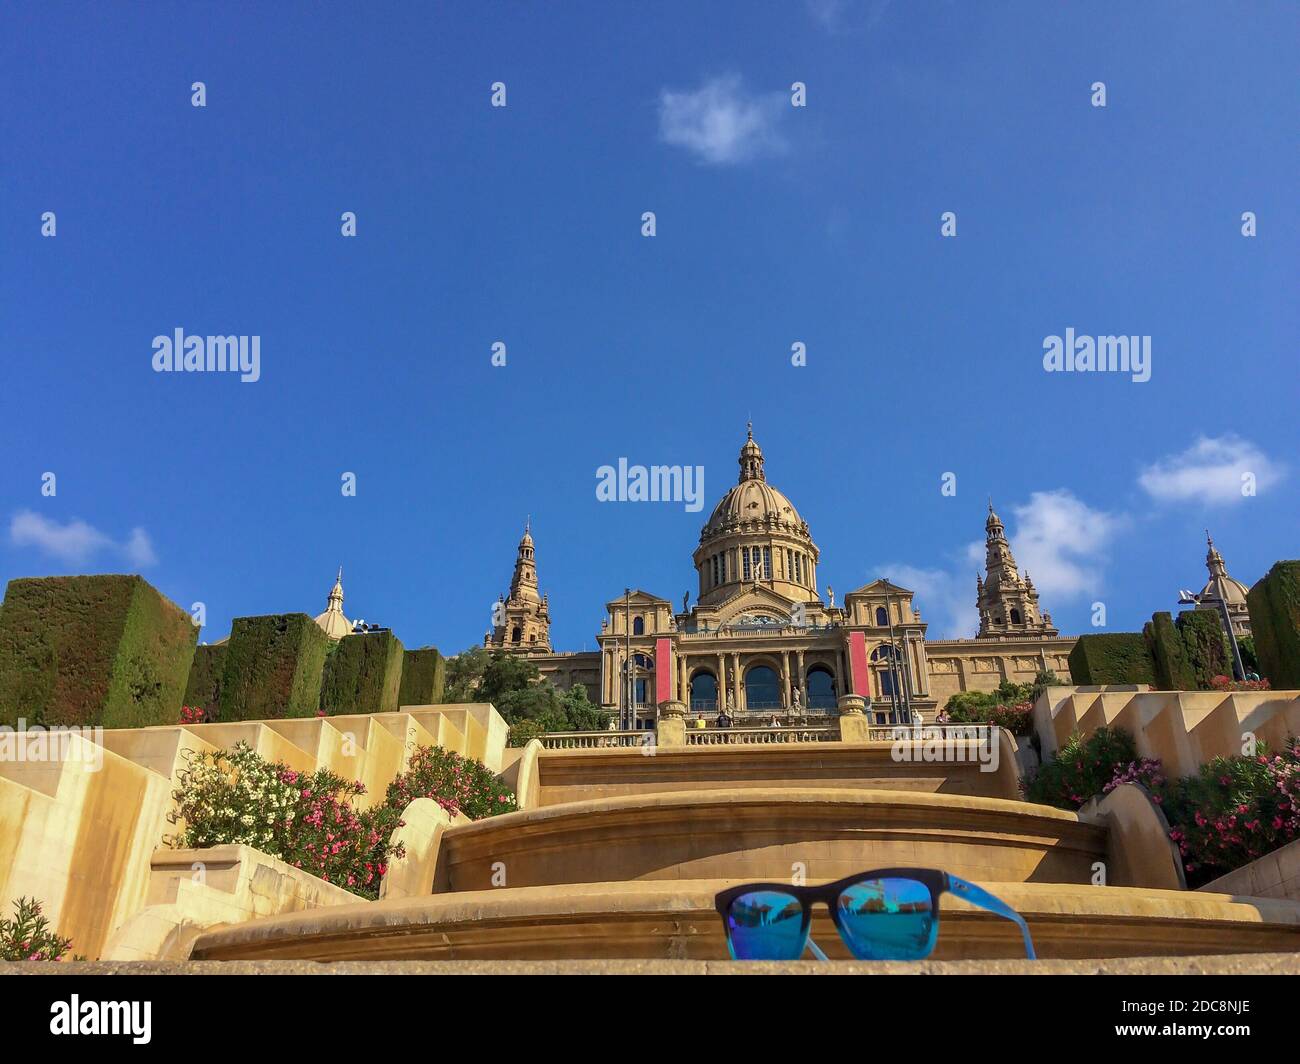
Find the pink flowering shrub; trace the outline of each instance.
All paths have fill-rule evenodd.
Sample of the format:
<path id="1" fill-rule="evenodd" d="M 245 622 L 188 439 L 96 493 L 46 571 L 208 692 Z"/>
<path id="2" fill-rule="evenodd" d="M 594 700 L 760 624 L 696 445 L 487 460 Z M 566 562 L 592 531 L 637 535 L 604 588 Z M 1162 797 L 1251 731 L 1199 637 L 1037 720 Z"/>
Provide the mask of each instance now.
<path id="1" fill-rule="evenodd" d="M 1177 781 L 1167 789 L 1163 803 L 1171 828 L 1171 839 L 1178 845 L 1190 886 L 1199 886 L 1300 837 L 1300 750 L 1293 739 L 1281 754 L 1262 749 L 1257 755 L 1217 758 L 1202 766 L 1198 774 Z"/>
<path id="2" fill-rule="evenodd" d="M 1240 691 L 1256 692 L 1270 690 L 1270 681 L 1265 678 L 1253 681 L 1249 680 L 1236 681 L 1225 675 L 1215 675 L 1210 682 L 1212 690 L 1225 692 Z"/>
<path id="3" fill-rule="evenodd" d="M 360 781 L 348 781 L 324 769 L 308 774 L 263 758 L 242 742 L 232 750 L 200 753 L 180 773 L 172 820 L 180 829 L 170 841 L 178 848 L 201 848 L 227 844 L 244 844 L 369 899 L 375 899 L 390 862 L 405 856 L 403 846 L 391 844 L 392 831 L 404 825 L 401 815 L 413 799 L 427 796 L 449 811 L 475 820 L 516 809 L 513 793 L 482 764 L 438 747 L 420 747 L 413 752 L 407 769 L 389 785 L 384 803 L 368 809 L 357 808 L 357 799 L 366 793 Z"/>
<path id="4" fill-rule="evenodd" d="M 206 710 L 201 707 L 182 706 L 180 714 L 179 723 L 183 725 L 190 724 L 201 724 L 206 722 Z"/>
<path id="5" fill-rule="evenodd" d="M 429 797 L 452 814 L 460 813 L 473 821 L 517 809 L 514 793 L 482 764 L 437 746 L 418 748 L 411 757 L 407 769 L 390 783 L 386 795 L 386 804 L 400 812 L 416 798 Z"/>
<path id="6" fill-rule="evenodd" d="M 57 961 L 63 959 L 71 948 L 71 939 L 60 936 L 51 929 L 47 919 L 43 916 L 41 903 L 33 898 L 19 898 L 14 903 L 14 916 L 12 920 L 0 917 L 0 961 Z"/>
<path id="7" fill-rule="evenodd" d="M 171 841 L 179 848 L 201 848 L 227 844 L 244 844 L 364 897 L 375 899 L 389 861 L 405 854 L 388 841 L 401 816 L 383 805 L 372 809 L 356 809 L 355 800 L 366 792 L 360 781 L 347 781 L 325 769 L 309 774 L 264 759 L 242 741 L 231 751 L 199 752 L 179 774 L 179 786 L 173 796 L 177 804 L 171 818 L 181 829 Z"/>

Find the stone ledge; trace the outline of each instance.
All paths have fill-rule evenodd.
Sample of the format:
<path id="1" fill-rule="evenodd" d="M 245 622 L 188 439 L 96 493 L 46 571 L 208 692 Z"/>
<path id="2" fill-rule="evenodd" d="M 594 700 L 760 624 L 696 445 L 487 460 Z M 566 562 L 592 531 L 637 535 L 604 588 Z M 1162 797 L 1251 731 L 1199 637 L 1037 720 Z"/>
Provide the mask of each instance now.
<path id="1" fill-rule="evenodd" d="M 0 963 L 0 975 L 372 975 L 882 975 L 1300 975 L 1300 953 L 1041 961 L 1007 960 L 889 963 L 847 961 L 768 963 L 716 961 L 619 960 L 561 961 L 465 961 L 353 962 L 265 961 Z"/>

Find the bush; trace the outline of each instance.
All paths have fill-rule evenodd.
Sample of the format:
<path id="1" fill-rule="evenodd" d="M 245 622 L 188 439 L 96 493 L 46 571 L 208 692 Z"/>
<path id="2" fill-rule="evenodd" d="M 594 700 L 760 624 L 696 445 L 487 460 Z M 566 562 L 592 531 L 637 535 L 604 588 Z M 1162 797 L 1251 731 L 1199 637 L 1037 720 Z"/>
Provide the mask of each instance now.
<path id="1" fill-rule="evenodd" d="M 446 683 L 446 663 L 439 651 L 431 646 L 414 650 L 405 651 L 402 666 L 398 703 L 399 707 L 438 704 L 443 703 Z"/>
<path id="2" fill-rule="evenodd" d="M 1254 757 L 1217 758 L 1202 766 L 1197 775 L 1180 779 L 1169 787 L 1163 802 L 1174 842 L 1178 845 L 1190 886 L 1200 886 L 1300 837 L 1300 754 L 1293 739 L 1283 754 L 1272 754 L 1264 749 Z"/>
<path id="3" fill-rule="evenodd" d="M 0 723 L 15 726 L 21 716 L 30 724 L 129 728 L 172 723 L 182 702 L 198 632 L 187 613 L 137 575 L 96 575 L 13 580 L 9 583 L 0 613 Z"/>
<path id="4" fill-rule="evenodd" d="M 1260 673 L 1271 681 L 1273 688 L 1287 690 L 1300 689 L 1300 560 L 1276 562 L 1268 573 L 1249 590 L 1247 600 L 1252 628 L 1254 652 L 1258 659 Z"/>
<path id="5" fill-rule="evenodd" d="M 307 614 L 290 614 L 235 618 L 226 651 L 221 683 L 219 719 L 226 722 L 315 716 L 319 707 L 324 661 L 331 641 Z"/>
<path id="6" fill-rule="evenodd" d="M 0 961 L 57 961 L 63 959 L 71 947 L 71 939 L 60 936 L 50 929 L 48 921 L 42 914 L 42 906 L 35 898 L 20 898 L 14 902 L 14 919 L 10 920 L 0 917 Z"/>
<path id="7" fill-rule="evenodd" d="M 1074 683 L 1079 685 L 1134 684 L 1155 684 L 1154 663 L 1142 633 L 1105 633 L 1084 635 L 1078 638 L 1069 656 L 1070 670 Z"/>
<path id="8" fill-rule="evenodd" d="M 414 800 L 421 797 L 430 798 L 453 815 L 460 813 L 473 821 L 517 809 L 514 793 L 487 768 L 478 762 L 442 748 L 435 746 L 418 748 L 412 756 L 406 770 L 391 782 L 386 792 L 386 804 L 399 814 Z"/>
<path id="9" fill-rule="evenodd" d="M 1015 684 L 1005 680 L 994 692 L 965 691 L 952 695 L 936 719 L 938 723 L 985 723 L 1006 728 L 1017 736 L 1028 735 L 1033 729 L 1032 712 L 1033 702 L 1041 689 L 1057 681 L 1053 673 L 1041 671 L 1033 684 Z"/>
<path id="10" fill-rule="evenodd" d="M 1233 672 L 1231 651 L 1218 613 L 1207 610 L 1188 610 L 1179 614 L 1176 625 L 1194 684 L 1194 689 L 1209 689 L 1214 676 Z"/>
<path id="11" fill-rule="evenodd" d="M 1124 731 L 1101 727 L 1085 739 L 1077 732 L 1073 733 L 1058 752 L 1055 759 L 1041 766 L 1038 771 L 1022 788 L 1027 801 L 1073 810 L 1079 809 L 1093 797 L 1104 793 L 1118 771 L 1124 771 L 1138 759 L 1133 738 Z"/>
<path id="12" fill-rule="evenodd" d="M 356 810 L 352 802 L 366 791 L 360 782 L 349 782 L 324 769 L 308 775 L 267 760 L 240 741 L 232 751 L 199 752 L 179 774 L 179 788 L 172 794 L 177 804 L 170 820 L 181 825 L 180 833 L 169 841 L 179 848 L 200 848 L 230 844 L 244 844 L 368 899 L 377 898 L 381 879 L 391 858 L 405 856 L 400 846 L 393 849 L 389 836 L 400 823 L 400 812 L 384 806 L 368 810 Z"/>
<path id="13" fill-rule="evenodd" d="M 186 706 L 199 708 L 207 711 L 214 720 L 219 711 L 222 674 L 225 666 L 226 644 L 213 645 L 201 645 L 196 648 L 190 671 L 183 701 Z"/>
<path id="14" fill-rule="evenodd" d="M 536 720 L 524 720 L 510 726 L 507 736 L 507 746 L 514 748 L 523 747 L 534 738 L 539 738 L 546 733 L 545 727 Z"/>
<path id="15" fill-rule="evenodd" d="M 325 663 L 321 684 L 320 705 L 330 714 L 393 712 L 397 710 L 403 663 L 404 649 L 401 643 L 390 631 L 346 635 L 333 646 Z"/>
<path id="16" fill-rule="evenodd" d="M 1153 662 L 1155 680 L 1154 685 L 1161 690 L 1183 691 L 1195 689 L 1195 672 L 1188 660 L 1181 633 L 1175 626 L 1170 612 L 1157 612 L 1143 628 L 1144 639 Z"/>

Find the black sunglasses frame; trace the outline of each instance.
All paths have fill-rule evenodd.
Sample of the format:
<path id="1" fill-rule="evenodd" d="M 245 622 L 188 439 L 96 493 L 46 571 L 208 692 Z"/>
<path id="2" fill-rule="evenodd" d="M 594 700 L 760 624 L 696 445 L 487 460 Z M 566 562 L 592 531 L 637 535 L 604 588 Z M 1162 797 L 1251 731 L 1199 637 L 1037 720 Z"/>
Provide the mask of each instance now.
<path id="1" fill-rule="evenodd" d="M 954 890 L 950 876 L 941 870 L 921 868 L 885 868 L 858 873 L 830 883 L 813 886 L 799 886 L 786 883 L 750 883 L 734 886 L 718 893 L 715 898 L 715 906 L 723 921 L 725 932 L 730 943 L 731 930 L 727 920 L 730 905 L 739 897 L 761 891 L 771 891 L 787 894 L 800 902 L 802 909 L 801 937 L 806 943 L 810 930 L 813 905 L 819 902 L 826 904 L 833 922 L 843 942 L 848 943 L 850 936 L 842 924 L 837 900 L 845 889 L 864 880 L 895 878 L 919 882 L 929 890 L 933 926 L 932 939 L 937 936 L 939 920 L 939 896 L 945 892 Z"/>

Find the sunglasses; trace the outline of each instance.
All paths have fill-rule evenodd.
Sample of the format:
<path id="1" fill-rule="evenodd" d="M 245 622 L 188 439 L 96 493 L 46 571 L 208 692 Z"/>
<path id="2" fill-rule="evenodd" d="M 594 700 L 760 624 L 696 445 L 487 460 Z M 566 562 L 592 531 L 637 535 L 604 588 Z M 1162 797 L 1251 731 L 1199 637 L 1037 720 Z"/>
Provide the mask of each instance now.
<path id="1" fill-rule="evenodd" d="M 1027 923 L 1014 909 L 976 885 L 939 870 L 906 868 L 868 871 L 820 886 L 795 886 L 759 882 L 733 887 L 716 894 L 715 905 L 723 920 L 728 946 L 733 960 L 798 960 L 807 947 L 819 961 L 829 959 L 809 937 L 813 904 L 825 903 L 840 937 L 855 958 L 863 960 L 919 960 L 931 955 L 939 931 L 939 896 L 947 891 L 978 907 L 1015 922 L 1022 934 L 1028 959 L 1036 957 Z"/>

